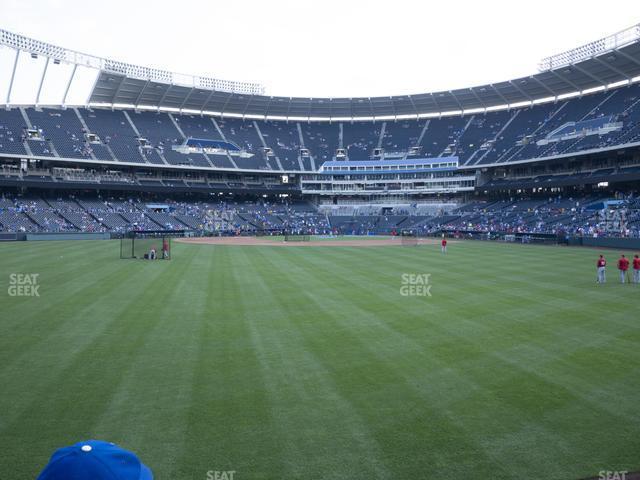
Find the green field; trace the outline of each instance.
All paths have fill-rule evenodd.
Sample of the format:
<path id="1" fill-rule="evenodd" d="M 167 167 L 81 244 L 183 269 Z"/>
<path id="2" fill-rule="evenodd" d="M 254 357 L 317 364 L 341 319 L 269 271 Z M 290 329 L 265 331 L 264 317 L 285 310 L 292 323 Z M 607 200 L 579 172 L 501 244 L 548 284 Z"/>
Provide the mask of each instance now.
<path id="1" fill-rule="evenodd" d="M 619 285 L 613 263 L 620 251 L 608 251 L 609 284 L 595 285 L 596 250 L 467 242 L 453 245 L 445 257 L 436 246 L 406 247 L 241 247 L 174 244 L 173 261 L 119 260 L 119 242 L 21 242 L 0 244 L 0 479 L 34 479 L 55 448 L 90 438 L 112 441 L 138 453 L 159 479 L 207 479 L 207 471 L 236 471 L 234 479 L 575 479 L 598 475 L 599 470 L 640 470 L 640 285 Z M 39 297 L 13 297 L 8 294 L 11 273 L 38 273 Z M 431 296 L 401 296 L 402 274 L 430 274 Z"/>

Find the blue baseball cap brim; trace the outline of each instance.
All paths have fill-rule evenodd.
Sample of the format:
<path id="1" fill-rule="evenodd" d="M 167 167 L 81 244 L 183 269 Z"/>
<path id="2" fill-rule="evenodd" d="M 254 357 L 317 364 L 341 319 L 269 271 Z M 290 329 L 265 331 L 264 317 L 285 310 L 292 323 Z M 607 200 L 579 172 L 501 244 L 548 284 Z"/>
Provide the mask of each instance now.
<path id="1" fill-rule="evenodd" d="M 141 463 L 141 469 L 140 476 L 139 480 L 153 480 L 153 475 L 150 469 L 145 465 Z"/>
<path id="2" fill-rule="evenodd" d="M 139 460 L 135 454 L 112 443 L 94 440 L 89 440 L 58 449 L 52 456 L 48 464 L 39 475 L 37 480 L 153 480 L 153 475 L 151 470 Z"/>

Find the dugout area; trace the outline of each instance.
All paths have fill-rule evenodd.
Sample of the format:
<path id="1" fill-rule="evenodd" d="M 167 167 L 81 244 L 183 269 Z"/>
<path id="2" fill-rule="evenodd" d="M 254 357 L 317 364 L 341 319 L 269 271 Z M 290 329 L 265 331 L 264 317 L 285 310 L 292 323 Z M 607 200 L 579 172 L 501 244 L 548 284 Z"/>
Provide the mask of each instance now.
<path id="1" fill-rule="evenodd" d="M 177 232 L 173 231 L 169 232 L 159 231 L 146 231 L 144 232 L 131 232 L 121 238 L 120 249 L 120 259 L 127 259 L 162 260 L 170 260 L 172 257 L 172 237 L 176 236 Z"/>

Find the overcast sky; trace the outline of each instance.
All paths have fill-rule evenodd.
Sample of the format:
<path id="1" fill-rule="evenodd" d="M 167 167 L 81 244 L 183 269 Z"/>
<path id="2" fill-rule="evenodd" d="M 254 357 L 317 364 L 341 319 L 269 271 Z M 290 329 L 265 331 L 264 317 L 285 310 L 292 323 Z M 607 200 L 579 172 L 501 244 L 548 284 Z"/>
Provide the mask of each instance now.
<path id="1" fill-rule="evenodd" d="M 108 0 L 0 0 L 0 28 L 87 53 L 188 74 L 204 75 L 230 80 L 255 81 L 265 85 L 267 94 L 291 96 L 369 96 L 417 93 L 477 85 L 535 73 L 538 61 L 545 57 L 616 32 L 640 22 L 640 0 L 619 0 L 610 3 L 590 0 L 485 1 L 353 0 L 234 0 L 230 1 Z"/>

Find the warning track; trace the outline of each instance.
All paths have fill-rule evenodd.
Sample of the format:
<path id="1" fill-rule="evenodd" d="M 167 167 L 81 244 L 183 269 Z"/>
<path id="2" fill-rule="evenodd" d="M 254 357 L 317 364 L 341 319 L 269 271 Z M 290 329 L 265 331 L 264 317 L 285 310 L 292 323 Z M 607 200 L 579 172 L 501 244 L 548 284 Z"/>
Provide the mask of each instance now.
<path id="1" fill-rule="evenodd" d="M 238 237 L 205 237 L 183 238 L 175 239 L 176 242 L 191 244 L 221 245 L 234 246 L 264 246 L 287 247 L 369 247 L 392 246 L 402 246 L 401 238 L 395 237 L 368 239 L 358 239 L 357 237 L 348 239 L 334 239 L 301 241 L 287 242 L 273 238 L 264 237 L 236 236 Z M 439 244 L 439 239 L 425 238 L 421 238 L 417 241 L 419 245 L 434 245 Z"/>

